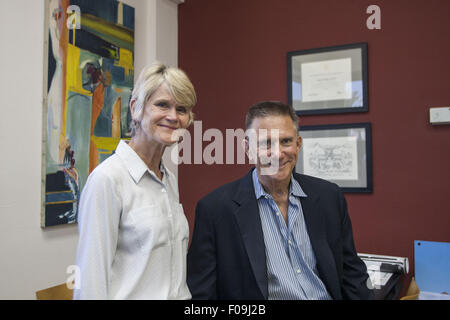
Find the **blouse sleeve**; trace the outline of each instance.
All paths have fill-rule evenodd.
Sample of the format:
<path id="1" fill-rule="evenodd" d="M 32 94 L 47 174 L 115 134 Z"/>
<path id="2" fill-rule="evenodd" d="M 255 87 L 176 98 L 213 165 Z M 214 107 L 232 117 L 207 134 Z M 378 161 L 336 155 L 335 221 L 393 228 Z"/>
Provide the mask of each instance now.
<path id="1" fill-rule="evenodd" d="M 100 171 L 94 170 L 89 177 L 83 190 L 80 201 L 78 216 L 79 239 L 76 260 L 76 264 L 79 269 L 79 274 L 76 280 L 74 291 L 74 299 L 108 299 L 108 288 L 111 277 L 111 268 L 117 246 L 121 209 L 121 205 L 120 198 L 115 190 L 116 186 L 110 177 Z"/>

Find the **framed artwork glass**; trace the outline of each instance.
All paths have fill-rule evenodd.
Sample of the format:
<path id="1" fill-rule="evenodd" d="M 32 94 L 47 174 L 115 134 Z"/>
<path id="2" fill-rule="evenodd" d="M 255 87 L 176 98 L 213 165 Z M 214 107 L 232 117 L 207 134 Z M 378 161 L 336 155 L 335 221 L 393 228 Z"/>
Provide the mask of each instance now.
<path id="1" fill-rule="evenodd" d="M 331 114 L 353 112 L 368 112 L 367 55 L 367 43 L 357 43 L 353 44 L 289 52 L 287 54 L 287 72 L 288 102 L 296 111 L 300 115 Z"/>
<path id="2" fill-rule="evenodd" d="M 355 123 L 353 124 L 344 124 L 324 125 L 304 126 L 300 128 L 299 133 L 302 138 L 302 146 L 300 150 L 295 172 L 324 179 L 336 183 L 342 188 L 344 192 L 359 192 L 368 193 L 372 192 L 372 165 L 371 142 L 371 123 Z"/>

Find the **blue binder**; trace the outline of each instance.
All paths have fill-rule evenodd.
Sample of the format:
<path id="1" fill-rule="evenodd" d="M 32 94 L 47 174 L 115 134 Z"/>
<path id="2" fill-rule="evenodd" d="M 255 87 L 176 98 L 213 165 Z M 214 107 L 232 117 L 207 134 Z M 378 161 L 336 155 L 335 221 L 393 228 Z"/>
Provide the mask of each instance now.
<path id="1" fill-rule="evenodd" d="M 414 240 L 415 280 L 421 292 L 422 291 L 440 293 L 444 292 L 450 294 L 450 243 Z"/>

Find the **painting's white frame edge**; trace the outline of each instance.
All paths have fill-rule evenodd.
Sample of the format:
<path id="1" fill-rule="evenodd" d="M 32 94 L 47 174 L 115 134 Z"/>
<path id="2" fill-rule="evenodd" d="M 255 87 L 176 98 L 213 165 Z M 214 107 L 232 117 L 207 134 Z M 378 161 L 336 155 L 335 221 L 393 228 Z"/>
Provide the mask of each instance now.
<path id="1" fill-rule="evenodd" d="M 49 47 L 48 49 L 49 41 L 49 14 L 50 0 L 44 0 L 44 40 L 43 45 L 44 49 L 43 62 L 43 86 L 42 113 L 42 117 L 41 158 L 41 217 L 40 221 L 41 228 L 45 228 L 45 203 L 46 181 L 46 148 L 47 138 L 46 134 L 47 130 L 47 112 L 48 78 L 48 63 Z"/>

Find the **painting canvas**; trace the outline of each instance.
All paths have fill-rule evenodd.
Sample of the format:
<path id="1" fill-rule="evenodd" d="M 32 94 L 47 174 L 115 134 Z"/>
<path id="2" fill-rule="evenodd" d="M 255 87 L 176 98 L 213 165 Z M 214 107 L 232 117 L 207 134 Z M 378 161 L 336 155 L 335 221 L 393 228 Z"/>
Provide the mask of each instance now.
<path id="1" fill-rule="evenodd" d="M 133 85 L 134 71 L 134 8 L 115 0 L 47 0 L 46 5 L 44 61 L 43 156 L 43 181 L 41 227 L 73 223 L 77 222 L 78 203 L 81 192 L 89 174 L 101 162 L 113 153 L 120 139 L 130 137 L 130 115 L 128 105 Z"/>

